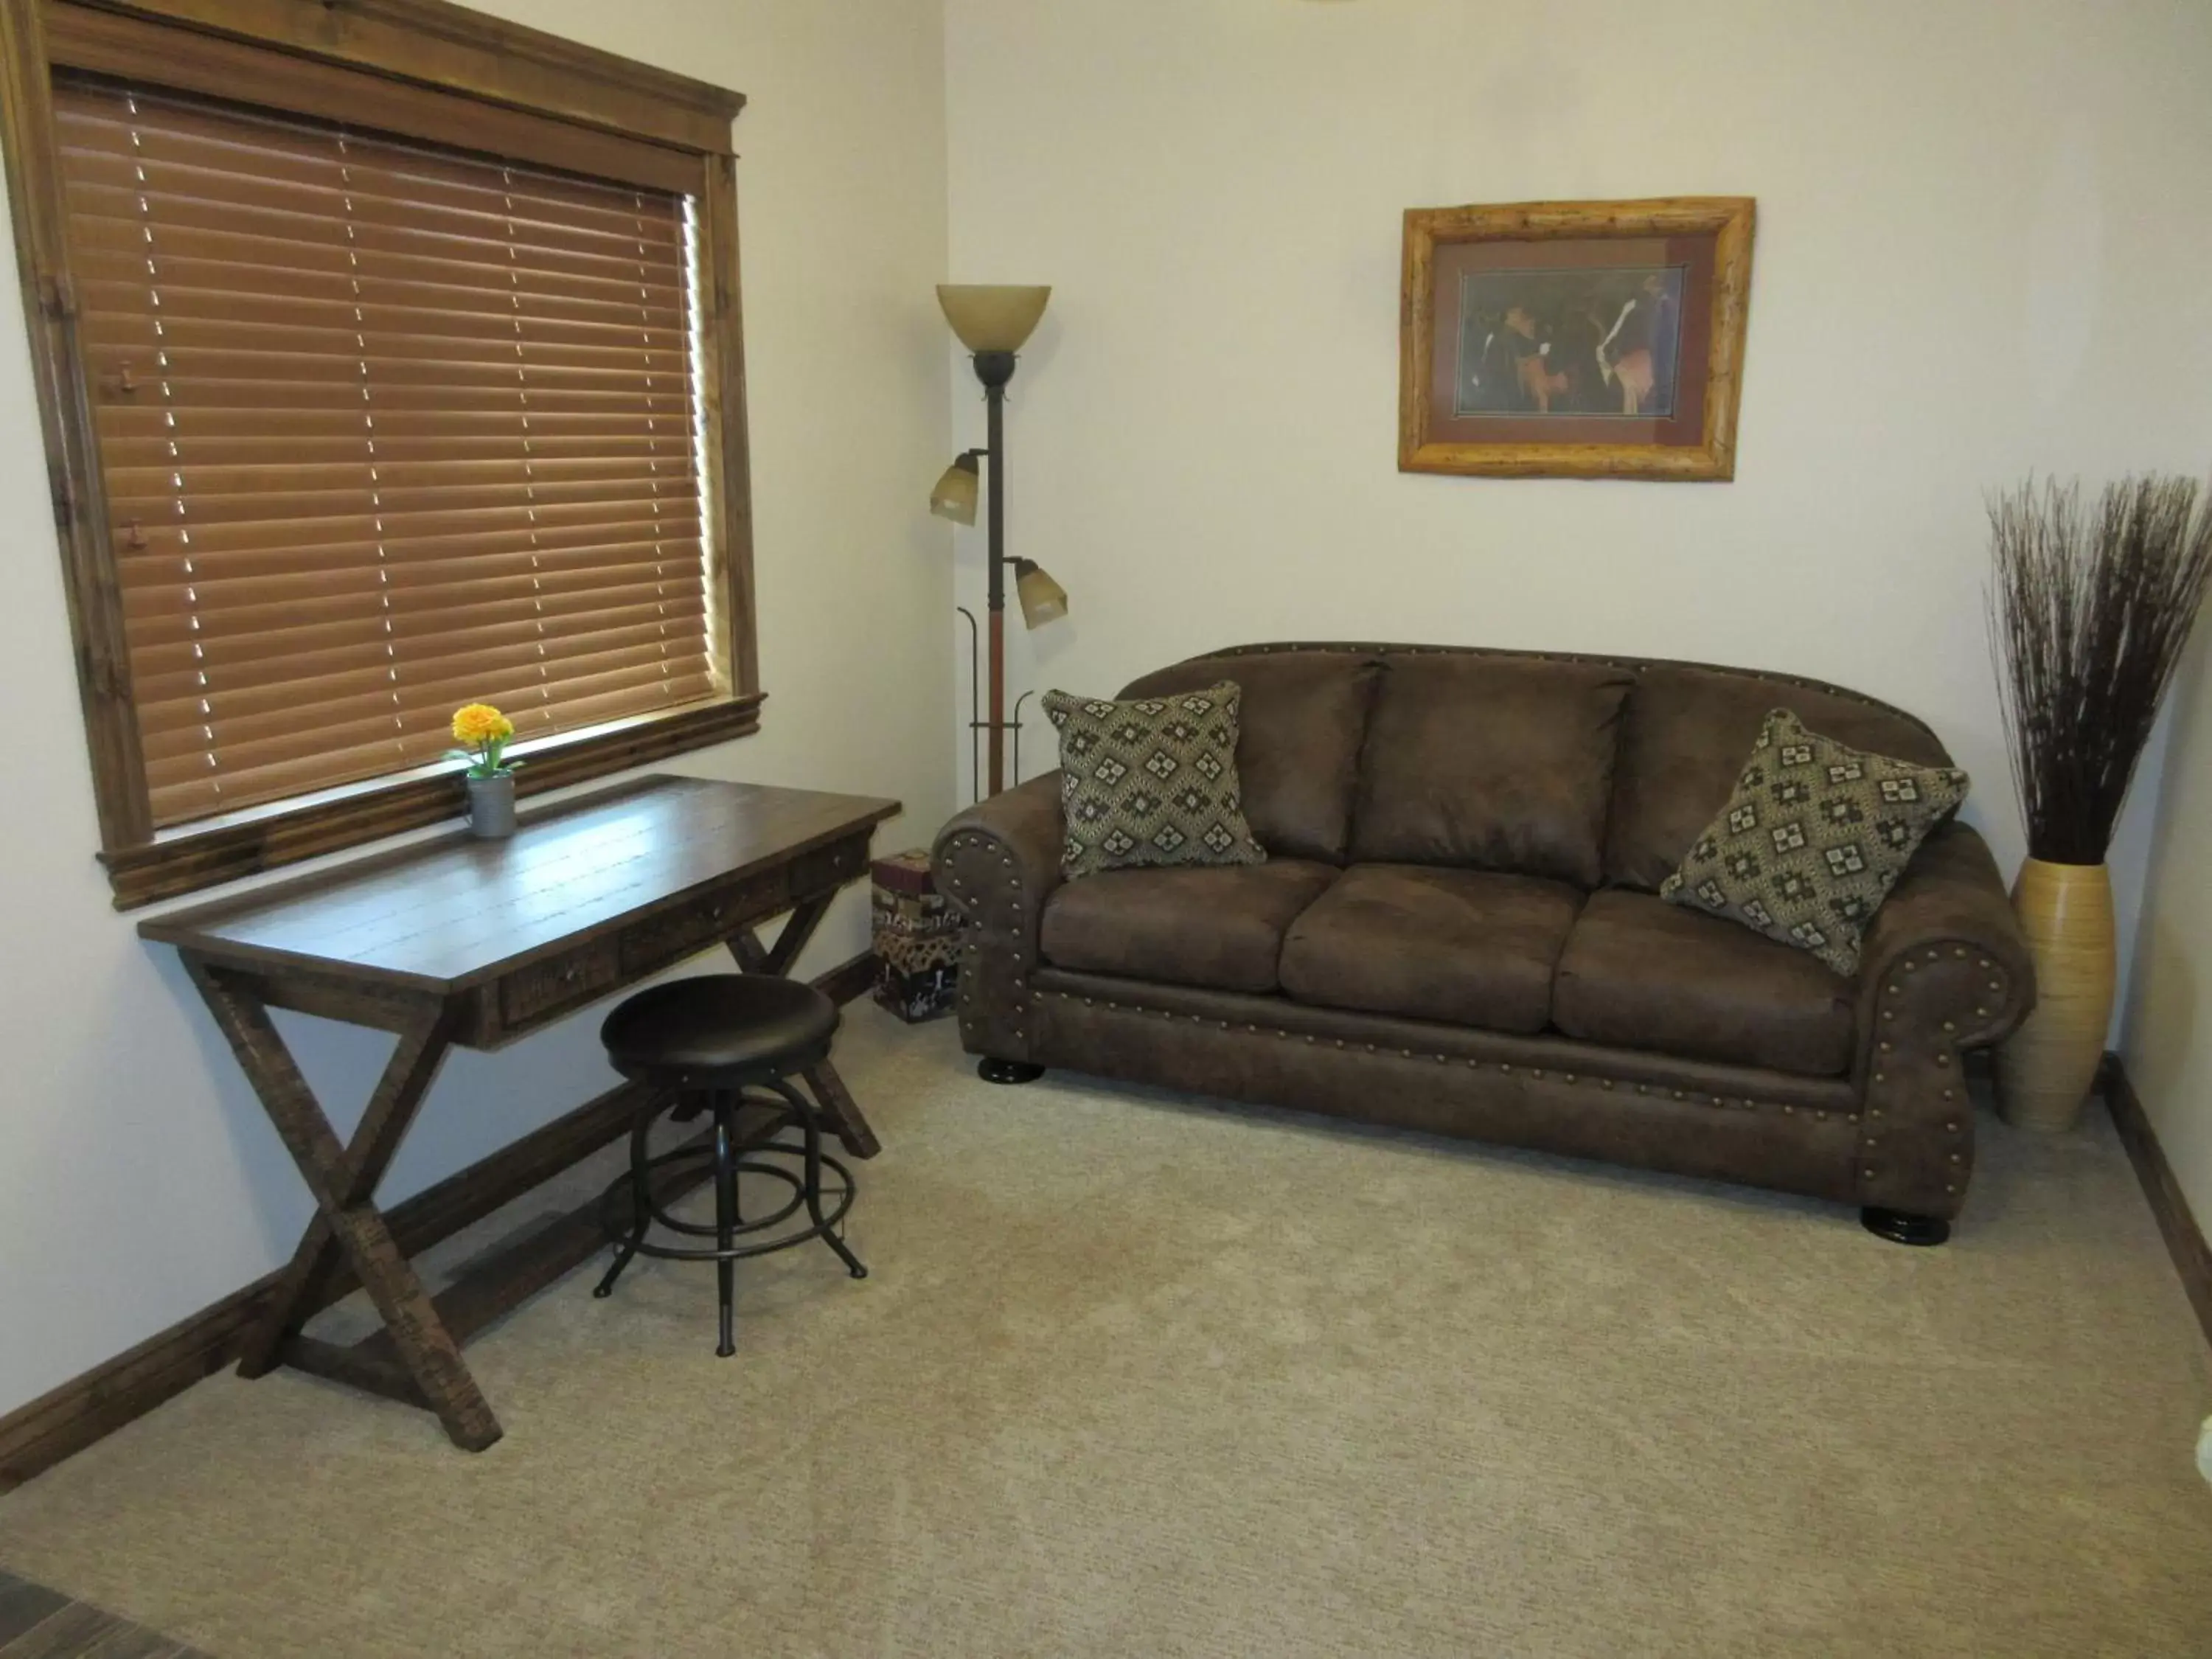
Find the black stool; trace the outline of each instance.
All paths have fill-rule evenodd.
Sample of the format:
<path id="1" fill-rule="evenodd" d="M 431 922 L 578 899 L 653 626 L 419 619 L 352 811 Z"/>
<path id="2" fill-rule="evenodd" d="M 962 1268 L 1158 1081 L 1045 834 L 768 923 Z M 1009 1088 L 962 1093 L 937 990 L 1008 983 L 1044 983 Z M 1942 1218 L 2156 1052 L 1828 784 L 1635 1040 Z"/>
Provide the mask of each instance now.
<path id="1" fill-rule="evenodd" d="M 858 1279 L 867 1273 L 837 1231 L 855 1194 L 854 1177 L 842 1163 L 823 1153 L 817 1111 L 787 1079 L 825 1060 L 841 1016 L 832 1000 L 806 984 L 770 975 L 723 975 L 684 979 L 651 988 L 619 1004 L 602 1026 L 602 1040 L 616 1070 L 653 1090 L 631 1133 L 631 1170 L 608 1188 L 602 1217 L 617 1256 L 593 1294 L 606 1297 L 633 1255 L 716 1261 L 720 1290 L 720 1356 L 733 1354 L 734 1262 L 821 1237 Z M 702 1162 L 711 1165 L 717 1219 L 711 1227 L 672 1217 L 654 1195 L 653 1170 Z M 738 1211 L 739 1172 L 770 1176 L 793 1188 L 792 1200 L 772 1214 L 747 1223 Z M 648 1131 L 662 1110 L 678 1121 L 711 1112 L 713 1137 L 649 1157 Z M 739 1244 L 739 1237 L 778 1228 L 804 1205 L 811 1224 L 766 1242 Z M 772 1109 L 768 1124 L 740 1141 L 736 1120 L 746 1103 Z M 655 1221 L 675 1233 L 714 1239 L 712 1247 L 657 1243 L 646 1237 Z M 842 1183 L 826 1212 L 821 1180 L 825 1168 Z M 799 1133 L 796 1144 L 776 1139 L 793 1127 Z M 618 1202 L 628 1196 L 628 1219 L 617 1215 Z"/>

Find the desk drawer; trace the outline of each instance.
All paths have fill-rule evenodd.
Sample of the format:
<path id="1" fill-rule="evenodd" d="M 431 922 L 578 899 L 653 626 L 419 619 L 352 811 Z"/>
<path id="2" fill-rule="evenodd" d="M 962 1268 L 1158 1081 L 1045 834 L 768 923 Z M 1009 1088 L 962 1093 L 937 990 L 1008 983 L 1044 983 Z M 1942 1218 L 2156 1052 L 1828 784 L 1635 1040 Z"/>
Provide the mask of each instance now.
<path id="1" fill-rule="evenodd" d="M 866 835 L 850 837 L 815 850 L 793 861 L 784 874 L 793 901 L 803 900 L 865 876 L 868 872 L 870 843 Z"/>
<path id="2" fill-rule="evenodd" d="M 626 928 L 619 946 L 623 976 L 637 978 L 722 945 L 737 933 L 769 920 L 805 899 L 851 880 L 866 872 L 868 847 L 865 838 L 857 838 L 813 852 L 781 868 L 758 873 Z"/>
<path id="3" fill-rule="evenodd" d="M 742 929 L 757 924 L 787 908 L 793 902 L 792 870 L 787 867 L 758 873 L 738 884 L 726 885 L 652 919 L 631 924 L 622 938 L 619 951 L 624 976 L 639 977 L 721 945 Z"/>
<path id="4" fill-rule="evenodd" d="M 620 942 L 620 957 L 626 977 L 647 974 L 722 944 L 741 927 L 759 919 L 765 905 L 781 895 L 782 882 L 779 877 L 773 896 L 743 890 L 692 903 L 629 928 Z"/>
<path id="5" fill-rule="evenodd" d="M 533 964 L 502 978 L 498 988 L 501 1023 L 511 1030 L 557 1012 L 584 1004 L 623 981 L 620 955 L 615 940 L 608 940 L 566 955 Z"/>

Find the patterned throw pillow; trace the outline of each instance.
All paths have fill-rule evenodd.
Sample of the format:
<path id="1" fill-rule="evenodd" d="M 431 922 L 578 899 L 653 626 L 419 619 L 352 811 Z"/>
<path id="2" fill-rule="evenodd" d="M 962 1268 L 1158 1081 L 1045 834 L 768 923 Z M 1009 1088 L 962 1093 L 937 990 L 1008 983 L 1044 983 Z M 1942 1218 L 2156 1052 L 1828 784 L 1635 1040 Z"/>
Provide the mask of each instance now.
<path id="1" fill-rule="evenodd" d="M 1079 698 L 1058 690 L 1047 692 L 1042 704 L 1060 734 L 1064 827 L 1063 871 L 1072 878 L 1118 867 L 1261 863 L 1267 856 L 1253 837 L 1241 807 L 1236 759 L 1242 691 L 1237 684 L 1225 681 L 1200 691 L 1123 702 Z"/>
<path id="2" fill-rule="evenodd" d="M 1958 808 L 1968 792 L 1967 775 L 1859 751 L 1808 731 L 1789 709 L 1771 710 L 1729 800 L 1659 890 L 1664 899 L 1738 921 L 1772 939 L 1805 949 L 1845 977 L 1856 974 L 1864 929 L 1924 838 Z"/>

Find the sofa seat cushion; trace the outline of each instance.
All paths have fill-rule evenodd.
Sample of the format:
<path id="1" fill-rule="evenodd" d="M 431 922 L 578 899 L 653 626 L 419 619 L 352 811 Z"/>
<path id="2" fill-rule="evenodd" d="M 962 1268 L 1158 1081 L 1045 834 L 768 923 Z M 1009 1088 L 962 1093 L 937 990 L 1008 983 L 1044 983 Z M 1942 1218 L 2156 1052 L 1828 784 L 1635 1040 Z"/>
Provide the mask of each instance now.
<path id="1" fill-rule="evenodd" d="M 1654 895 L 1616 888 L 1593 894 L 1577 919 L 1559 960 L 1552 995 L 1552 1019 L 1560 1030 L 1584 1041 L 1814 1076 L 1842 1075 L 1851 1064 L 1856 1031 L 1852 986 L 1811 955 L 1724 920 L 1666 902 Z"/>
<path id="2" fill-rule="evenodd" d="M 1261 865 L 1110 871 L 1071 881 L 1055 889 L 1043 908 L 1040 944 L 1045 958 L 1059 967 L 1164 982 L 1258 993 L 1274 991 L 1284 935 L 1296 917 L 1324 892 L 1340 872 L 1330 866 L 1277 858 Z"/>
<path id="3" fill-rule="evenodd" d="M 1389 865 L 1353 866 L 1292 924 L 1285 943 L 1280 969 L 1281 986 L 1294 1000 L 1312 1005 L 1431 1020 L 1506 1032 L 1534 1033 L 1547 1024 L 1554 967 L 1584 896 L 1579 890 L 1560 882 L 1480 871 Z"/>

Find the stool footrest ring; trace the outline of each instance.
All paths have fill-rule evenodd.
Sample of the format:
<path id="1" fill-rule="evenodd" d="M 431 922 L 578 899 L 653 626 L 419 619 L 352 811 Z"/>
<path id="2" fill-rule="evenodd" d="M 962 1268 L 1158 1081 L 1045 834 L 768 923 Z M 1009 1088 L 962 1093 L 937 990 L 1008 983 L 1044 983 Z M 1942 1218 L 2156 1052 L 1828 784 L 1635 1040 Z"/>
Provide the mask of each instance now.
<path id="1" fill-rule="evenodd" d="M 855 1183 L 848 1168 L 839 1159 L 823 1153 L 817 1159 L 821 1170 L 837 1178 L 837 1186 L 821 1194 L 827 1202 L 821 1220 L 775 1239 L 728 1249 L 659 1243 L 648 1236 L 635 1241 L 634 1176 L 627 1172 L 611 1183 L 601 1199 L 602 1225 L 611 1243 L 629 1246 L 636 1254 L 659 1259 L 689 1261 L 739 1260 L 771 1254 L 828 1234 L 841 1225 L 854 1199 Z M 729 1231 L 738 1237 L 777 1227 L 803 1208 L 806 1197 L 804 1174 L 765 1159 L 780 1155 L 804 1161 L 805 1146 L 769 1142 L 750 1146 L 732 1164 L 733 1173 L 766 1176 L 789 1184 L 793 1196 L 780 1208 L 766 1217 L 733 1225 Z M 715 1154 L 711 1144 L 678 1147 L 646 1160 L 648 1170 L 690 1162 L 713 1166 Z M 653 1224 L 676 1232 L 705 1237 L 715 1237 L 720 1230 L 714 1224 L 691 1222 L 669 1215 L 659 1203 L 647 1199 Z"/>

